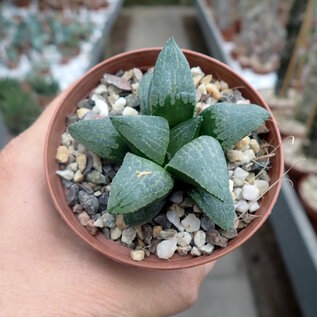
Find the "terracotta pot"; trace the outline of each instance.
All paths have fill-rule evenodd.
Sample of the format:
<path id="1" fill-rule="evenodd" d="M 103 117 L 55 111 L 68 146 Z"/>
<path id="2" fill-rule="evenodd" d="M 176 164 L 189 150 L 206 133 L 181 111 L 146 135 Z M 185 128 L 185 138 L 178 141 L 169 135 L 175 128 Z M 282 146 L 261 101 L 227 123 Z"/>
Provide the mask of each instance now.
<path id="1" fill-rule="evenodd" d="M 313 226 L 317 234 L 317 208 L 310 203 L 305 197 L 303 193 L 304 191 L 303 184 L 304 186 L 305 181 L 307 181 L 310 176 L 305 176 L 299 181 L 298 190 L 299 196 L 305 210 L 307 214 L 310 219 Z"/>
<path id="2" fill-rule="evenodd" d="M 130 250 L 116 242 L 106 239 L 102 233 L 92 237 L 78 220 L 66 202 L 64 191 L 61 181 L 55 172 L 59 168 L 55 159 L 56 149 L 60 144 L 61 136 L 65 129 L 65 119 L 67 115 L 75 111 L 77 103 L 88 95 L 97 85 L 105 72 L 114 74 L 121 69 L 126 70 L 136 67 L 146 70 L 154 65 L 161 48 L 148 48 L 129 52 L 115 56 L 99 64 L 83 76 L 61 100 L 53 116 L 47 133 L 45 147 L 45 170 L 49 191 L 53 202 L 61 217 L 76 234 L 96 250 L 110 258 L 116 261 L 130 265 L 145 268 L 166 270 L 187 268 L 213 261 L 231 252 L 249 239 L 261 226 L 270 214 L 277 198 L 281 186 L 280 182 L 267 193 L 261 203 L 260 209 L 256 212 L 257 216 L 252 223 L 240 232 L 237 237 L 229 242 L 226 248 L 215 250 L 211 256 L 203 256 L 195 258 L 190 255 L 184 256 L 175 255 L 168 261 L 160 259 L 153 255 L 141 262 L 135 262 L 129 257 Z M 183 50 L 191 66 L 200 66 L 205 73 L 211 73 L 225 81 L 232 87 L 244 86 L 243 95 L 254 103 L 262 106 L 269 110 L 268 106 L 255 90 L 243 79 L 226 65 L 214 59 L 196 52 Z M 283 170 L 283 155 L 280 146 L 276 155 L 272 160 L 272 167 L 269 174 L 272 183 L 281 178 Z M 266 123 L 270 130 L 267 135 L 267 141 L 275 147 L 281 144 L 279 132 L 274 117 Z"/>

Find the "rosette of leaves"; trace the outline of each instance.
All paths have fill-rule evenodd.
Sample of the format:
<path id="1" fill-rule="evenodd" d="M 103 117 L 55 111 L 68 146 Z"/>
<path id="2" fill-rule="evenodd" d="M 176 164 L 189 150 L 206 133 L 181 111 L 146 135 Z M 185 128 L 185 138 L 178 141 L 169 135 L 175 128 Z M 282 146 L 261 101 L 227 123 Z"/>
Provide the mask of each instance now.
<path id="1" fill-rule="evenodd" d="M 114 116 L 104 119 L 79 121 L 69 126 L 69 131 L 74 138 L 88 149 L 108 161 L 122 161 L 122 165 L 113 179 L 107 209 L 111 214 L 123 214 L 126 223 L 132 225 L 146 223 L 159 213 L 164 206 L 164 198 L 172 191 L 174 186 L 181 186 L 209 218 L 225 230 L 233 228 L 235 219 L 235 211 L 229 187 L 227 164 L 224 151 L 231 148 L 241 139 L 257 128 L 269 117 L 269 113 L 261 107 L 251 104 L 242 104 L 218 103 L 205 109 L 199 116 L 194 116 L 196 101 L 196 91 L 187 59 L 172 38 L 166 44 L 158 56 L 153 73 L 147 73 L 140 82 L 139 93 L 141 108 L 141 116 Z"/>

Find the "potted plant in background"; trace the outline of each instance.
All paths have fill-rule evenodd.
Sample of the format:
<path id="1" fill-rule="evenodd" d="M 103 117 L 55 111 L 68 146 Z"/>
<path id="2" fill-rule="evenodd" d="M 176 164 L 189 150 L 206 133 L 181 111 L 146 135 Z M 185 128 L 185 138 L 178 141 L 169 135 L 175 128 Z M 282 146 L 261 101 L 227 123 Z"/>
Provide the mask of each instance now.
<path id="1" fill-rule="evenodd" d="M 271 146 L 276 147 L 280 141 L 274 120 L 257 130 L 270 114 L 260 106 L 250 104 L 250 100 L 265 106 L 260 97 L 240 78 L 221 63 L 197 53 L 186 51 L 186 56 L 192 68 L 172 38 L 167 43 L 157 58 L 159 51 L 151 49 L 122 54 L 99 65 L 84 77 L 65 98 L 60 105 L 51 123 L 46 142 L 45 159 L 46 173 L 51 195 L 56 206 L 65 221 L 87 242 L 104 254 L 119 261 L 137 266 L 164 269 L 187 267 L 211 261 L 231 251 L 252 235 L 266 219 L 277 196 L 282 169 L 282 155 L 278 148 L 271 153 Z M 229 88 L 242 84 L 246 87 L 246 100 L 238 90 Z M 150 255 L 151 251 L 164 259 L 172 258 L 168 263 Z M 130 250 L 111 240 L 120 240 L 123 245 L 134 249 L 130 255 Z M 140 69 L 147 70 L 155 64 L 154 71 L 149 70 L 143 74 Z M 202 254 L 212 254 L 208 257 L 198 257 Z M 179 256 L 172 256 L 176 250 Z M 62 179 L 61 183 L 55 173 Z"/>

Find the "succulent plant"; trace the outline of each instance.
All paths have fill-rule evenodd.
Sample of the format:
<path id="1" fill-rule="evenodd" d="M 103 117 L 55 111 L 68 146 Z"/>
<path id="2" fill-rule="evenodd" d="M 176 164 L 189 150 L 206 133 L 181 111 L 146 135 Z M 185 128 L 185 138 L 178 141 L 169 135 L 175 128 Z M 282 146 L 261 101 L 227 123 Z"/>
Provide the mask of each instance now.
<path id="1" fill-rule="evenodd" d="M 28 81 L 31 87 L 37 94 L 47 96 L 53 96 L 57 94 L 59 90 L 59 86 L 58 82 L 51 77 L 47 77 L 38 75 L 36 74 L 32 74 L 34 75 L 29 76 Z"/>
<path id="2" fill-rule="evenodd" d="M 233 147 L 241 139 L 256 129 L 269 117 L 269 113 L 261 107 L 253 104 L 233 104 L 222 102 L 209 107 L 195 117 L 196 91 L 186 58 L 173 39 L 170 39 L 158 56 L 153 73 L 148 72 L 140 82 L 139 95 L 142 116 L 114 116 L 104 119 L 79 121 L 69 126 L 69 133 L 89 150 L 99 155 L 106 161 L 122 161 L 121 167 L 113 179 L 107 209 L 111 214 L 123 214 L 127 224 L 140 224 L 150 221 L 164 207 L 164 199 L 175 186 L 183 188 L 208 217 L 224 230 L 234 227 L 235 211 L 229 187 L 227 164 L 224 151 Z"/>

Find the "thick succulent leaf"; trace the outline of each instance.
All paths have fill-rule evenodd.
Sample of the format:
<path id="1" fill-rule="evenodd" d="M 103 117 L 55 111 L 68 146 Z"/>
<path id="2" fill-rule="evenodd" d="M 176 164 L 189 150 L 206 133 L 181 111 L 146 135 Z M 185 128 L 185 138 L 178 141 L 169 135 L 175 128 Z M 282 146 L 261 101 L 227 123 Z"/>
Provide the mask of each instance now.
<path id="1" fill-rule="evenodd" d="M 153 76 L 153 72 L 147 72 L 142 78 L 139 84 L 138 97 L 139 97 L 141 112 L 141 114 L 147 115 L 151 115 L 151 109 L 149 105 L 149 92 Z"/>
<path id="2" fill-rule="evenodd" d="M 199 116 L 190 119 L 180 124 L 173 128 L 170 132 L 170 141 L 169 143 L 167 153 L 168 151 L 168 159 L 171 159 L 178 150 L 184 145 L 188 143 L 197 137 L 198 137 L 199 133 L 200 126 L 203 120 L 203 118 Z"/>
<path id="3" fill-rule="evenodd" d="M 164 199 L 163 200 L 159 200 L 143 208 L 132 213 L 124 214 L 124 220 L 127 225 L 137 225 L 146 223 L 152 220 L 162 209 L 166 202 Z"/>
<path id="4" fill-rule="evenodd" d="M 186 120 L 192 118 L 194 112 L 196 101 L 196 92 L 194 83 L 191 75 L 190 68 L 185 56 L 177 45 L 172 37 L 166 44 L 160 53 L 156 62 L 152 81 L 149 94 L 149 104 L 152 110 L 152 115 L 160 116 L 167 119 L 171 128 Z"/>
<path id="5" fill-rule="evenodd" d="M 202 136 L 183 146 L 174 156 L 166 166 L 168 171 L 184 181 L 204 189 L 219 199 L 224 201 L 226 197 L 226 192 L 228 188 L 228 173 L 226 160 L 221 147 L 218 141 L 212 137 L 208 136 Z"/>
<path id="6" fill-rule="evenodd" d="M 269 112 L 263 108 L 254 104 L 217 103 L 209 107 L 200 113 L 203 118 L 203 122 L 201 126 L 201 135 L 208 135 L 212 136 L 218 140 L 222 146 L 224 150 L 226 150 L 232 147 L 240 140 L 263 124 L 266 119 L 270 116 Z"/>
<path id="7" fill-rule="evenodd" d="M 229 189 L 226 192 L 226 196 L 224 202 L 218 199 L 206 191 L 202 189 L 198 188 L 194 188 L 190 190 L 189 189 L 188 194 L 204 213 L 216 224 L 223 229 L 226 230 L 232 229 L 234 227 L 235 219 L 235 210 L 232 198 Z"/>
<path id="8" fill-rule="evenodd" d="M 155 163 L 130 153 L 127 153 L 119 170 L 112 181 L 108 204 L 108 211 L 114 214 L 124 214 L 134 212 L 152 203 L 165 197 L 170 192 L 173 187 L 173 179 L 167 171 Z"/>
<path id="9" fill-rule="evenodd" d="M 113 126 L 108 117 L 104 119 L 96 120 L 89 120 L 79 121 L 69 126 L 69 131 L 73 138 L 83 145 L 89 150 L 93 152 L 101 157 L 111 161 L 122 161 L 128 149 L 123 139 Z"/>
<path id="10" fill-rule="evenodd" d="M 115 116 L 111 118 L 112 124 L 127 142 L 128 146 L 131 145 L 130 149 L 133 153 L 136 148 L 138 156 L 141 152 L 145 157 L 161 165 L 164 161 L 169 141 L 169 129 L 167 120 L 161 117 L 149 116 Z"/>

